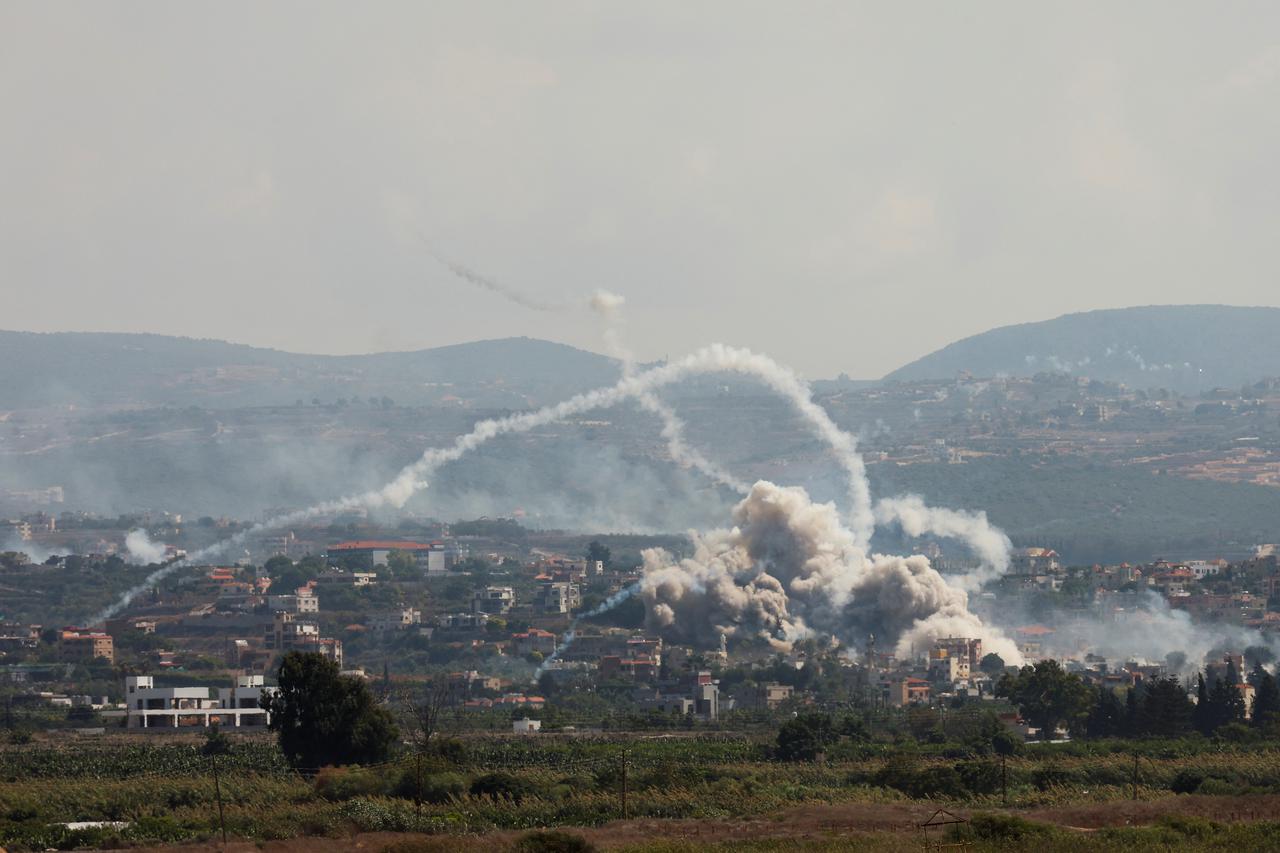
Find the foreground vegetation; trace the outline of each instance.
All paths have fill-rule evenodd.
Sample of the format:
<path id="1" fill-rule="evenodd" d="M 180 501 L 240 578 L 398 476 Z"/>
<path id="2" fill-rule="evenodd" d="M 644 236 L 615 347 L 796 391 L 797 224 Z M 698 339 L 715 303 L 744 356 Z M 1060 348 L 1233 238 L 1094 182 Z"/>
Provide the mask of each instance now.
<path id="1" fill-rule="evenodd" d="M 1124 741 L 1040 746 L 1007 758 L 955 743 L 923 749 L 912 744 L 882 745 L 819 762 L 777 761 L 773 743 L 728 737 L 617 738 L 482 738 L 438 741 L 424 754 L 407 754 L 373 767 L 329 768 L 308 776 L 292 771 L 272 741 L 236 741 L 226 755 L 207 757 L 200 740 L 165 744 L 123 743 L 91 748 L 39 745 L 0 750 L 0 845 L 10 849 L 43 849 L 216 838 L 219 832 L 218 793 L 229 837 L 268 839 L 392 831 L 454 835 L 563 826 L 593 828 L 627 815 L 633 818 L 733 820 L 780 814 L 795 807 L 852 804 L 911 804 L 971 811 L 1020 810 L 1164 798 L 1179 794 L 1226 794 L 1238 797 L 1235 813 L 1216 817 L 1248 821 L 1268 816 L 1263 805 L 1250 806 L 1250 795 L 1280 794 L 1280 744 L 1242 746 L 1205 740 L 1146 742 L 1136 759 Z M 1174 835 L 1255 849 L 1280 842 L 1275 825 L 1224 826 L 1203 822 L 1088 833 L 1090 844 L 1167 845 Z M 975 818 L 958 829 L 986 845 L 1020 833 L 1036 833 L 1045 849 L 1078 849 L 1081 834 L 1034 824 L 999 824 L 1006 817 Z M 75 821 L 108 821 L 110 826 L 72 830 L 60 824 Z M 1250 841 L 1259 832 L 1274 840 L 1263 845 Z M 901 830 L 910 836 L 914 826 L 906 820 Z"/>

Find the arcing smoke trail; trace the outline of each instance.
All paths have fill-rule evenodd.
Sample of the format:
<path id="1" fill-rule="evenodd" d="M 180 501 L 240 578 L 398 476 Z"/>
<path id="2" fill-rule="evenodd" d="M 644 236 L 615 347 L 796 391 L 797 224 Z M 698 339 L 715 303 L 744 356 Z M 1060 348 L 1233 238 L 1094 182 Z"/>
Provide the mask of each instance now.
<path id="1" fill-rule="evenodd" d="M 918 537 L 927 533 L 960 539 L 982 560 L 978 571 L 960 577 L 960 583 L 970 592 L 1007 569 L 1011 544 L 1005 533 L 990 525 L 984 512 L 974 513 L 928 507 L 918 496 L 881 499 L 875 506 L 875 520 L 880 526 L 897 522 L 908 536 Z M 641 407 L 658 416 L 662 423 L 662 435 L 667 441 L 669 453 L 678 464 L 695 469 L 715 483 L 727 486 L 746 497 L 752 486 L 711 461 L 684 440 L 684 422 L 654 393 L 642 393 L 636 397 Z M 590 306 L 606 323 L 604 337 L 609 353 L 621 361 L 625 377 L 634 374 L 635 357 L 622 342 L 617 326 L 625 300 L 623 296 L 597 289 L 589 301 Z M 823 422 L 810 420 L 821 435 L 827 427 Z M 806 388 L 804 398 L 810 398 Z M 850 469 L 851 478 L 857 477 Z"/>
<path id="2" fill-rule="evenodd" d="M 679 465 L 697 470 L 715 483 L 727 486 L 744 495 L 751 486 L 710 460 L 686 442 L 684 435 L 684 425 L 673 409 L 652 392 L 638 394 L 636 399 L 641 408 L 657 416 L 662 424 L 661 432 L 673 460 Z M 635 357 L 623 343 L 616 324 L 620 318 L 624 297 L 604 290 L 596 290 L 589 301 L 590 308 L 606 322 L 604 337 L 607 351 L 622 363 L 624 377 L 631 377 L 635 371 Z"/>
<path id="3" fill-rule="evenodd" d="M 427 251 L 430 256 L 458 277 L 469 283 L 496 294 L 509 301 L 522 307 L 537 311 L 553 311 L 556 306 L 532 298 L 493 279 L 480 274 L 439 254 L 427 243 Z M 427 240 L 423 236 L 424 244 Z"/>
<path id="4" fill-rule="evenodd" d="M 790 402 L 821 438 L 833 448 L 838 461 L 848 474 L 851 527 L 860 542 L 869 542 L 875 523 L 865 468 L 851 436 L 841 430 L 811 398 L 807 387 L 793 372 L 761 354 L 713 343 L 675 361 L 622 379 L 613 386 L 586 392 L 535 411 L 481 421 L 450 445 L 426 450 L 419 459 L 404 468 L 393 480 L 380 489 L 337 499 L 266 520 L 157 571 L 95 617 L 93 622 L 102 622 L 119 612 L 146 589 L 186 565 L 197 564 L 263 532 L 358 508 L 401 507 L 416 492 L 428 487 L 426 479 L 442 465 L 455 461 L 500 435 L 523 432 L 591 410 L 606 408 L 695 375 L 723 372 L 752 376 Z"/>

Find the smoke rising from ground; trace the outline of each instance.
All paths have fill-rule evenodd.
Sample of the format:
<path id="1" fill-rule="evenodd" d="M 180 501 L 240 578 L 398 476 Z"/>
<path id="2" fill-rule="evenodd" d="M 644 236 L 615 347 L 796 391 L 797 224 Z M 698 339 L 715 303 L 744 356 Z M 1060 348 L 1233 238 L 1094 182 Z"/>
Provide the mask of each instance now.
<path id="1" fill-rule="evenodd" d="M 695 555 L 676 562 L 662 549 L 646 550 L 642 591 L 651 628 L 704 645 L 712 645 L 721 633 L 731 637 L 763 639 L 781 650 L 809 637 L 836 639 L 844 645 L 861 645 L 871 633 L 905 657 L 944 636 L 976 637 L 1011 664 L 1022 660 L 1015 645 L 997 629 L 984 624 L 968 610 L 966 592 L 949 585 L 924 557 L 870 556 L 830 503 L 814 503 L 803 489 L 759 481 L 733 511 L 734 528 L 693 535 Z"/>
<path id="2" fill-rule="evenodd" d="M 752 488 L 737 513 L 755 522 L 746 538 L 740 530 L 713 533 L 696 541 L 705 560 L 658 566 L 659 556 L 649 554 L 646 581 L 651 606 L 651 619 L 678 632 L 691 630 L 688 624 L 675 625 L 682 601 L 694 605 L 701 596 L 705 613 L 692 613 L 698 630 L 717 619 L 754 626 L 755 633 L 783 645 L 816 633 L 851 643 L 862 631 L 877 631 L 904 650 L 943 635 L 979 636 L 1017 661 L 1017 649 L 969 612 L 965 592 L 949 586 L 924 558 L 867 557 L 867 548 L 876 523 L 866 472 L 853 437 L 841 430 L 811 398 L 807 385 L 790 371 L 762 355 L 717 344 L 705 347 L 680 360 L 637 374 L 630 368 L 616 385 L 582 394 L 540 410 L 480 422 L 448 446 L 429 449 L 384 487 L 273 518 L 156 572 L 97 617 L 100 622 L 120 611 L 141 591 L 186 564 L 197 563 L 268 530 L 358 508 L 398 508 L 427 484 L 440 466 L 457 460 L 499 436 L 525 431 L 630 399 L 644 400 L 661 387 L 704 373 L 726 372 L 752 376 L 787 400 L 834 452 L 849 481 L 849 527 L 842 526 L 833 504 L 813 504 L 803 490 L 782 490 L 765 482 Z M 668 443 L 681 448 L 682 423 L 658 401 Z M 711 464 L 694 456 L 690 463 L 720 478 Z M 917 514 L 924 528 L 938 517 Z"/>
<path id="3" fill-rule="evenodd" d="M 129 532 L 125 539 L 125 545 L 130 562 L 139 565 L 147 565 L 162 562 L 166 555 L 166 546 L 162 543 L 156 543 L 151 540 L 145 529 L 139 528 Z"/>

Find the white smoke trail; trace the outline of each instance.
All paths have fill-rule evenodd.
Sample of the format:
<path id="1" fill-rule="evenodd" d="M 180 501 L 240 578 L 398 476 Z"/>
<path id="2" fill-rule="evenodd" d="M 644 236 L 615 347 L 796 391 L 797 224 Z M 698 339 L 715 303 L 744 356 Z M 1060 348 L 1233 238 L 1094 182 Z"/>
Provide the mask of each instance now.
<path id="1" fill-rule="evenodd" d="M 129 532 L 126 537 L 125 544 L 130 561 L 139 565 L 147 565 L 162 562 L 166 555 L 166 546 L 162 543 L 155 543 L 149 537 L 145 529 L 139 528 Z"/>
<path id="2" fill-rule="evenodd" d="M 440 466 L 459 459 L 498 436 L 531 430 L 587 411 L 610 407 L 695 375 L 719 372 L 737 373 L 755 378 L 787 400 L 832 450 L 848 476 L 850 531 L 856 544 L 865 551 L 876 523 L 866 473 L 853 437 L 841 430 L 811 398 L 807 385 L 792 372 L 766 356 L 746 350 L 714 344 L 698 350 L 681 359 L 640 373 L 625 376 L 614 386 L 590 391 L 535 411 L 481 421 L 470 432 L 459 437 L 449 446 L 429 449 L 382 488 L 333 500 L 266 520 L 223 541 L 200 550 L 157 571 L 101 612 L 94 621 L 99 623 L 119 612 L 144 590 L 186 565 L 197 564 L 266 531 L 360 508 L 402 507 L 415 492 L 427 487 L 427 480 Z M 715 466 L 705 462 L 704 470 L 715 471 Z M 678 420 L 674 436 L 680 437 Z"/>
<path id="3" fill-rule="evenodd" d="M 536 299 L 442 256 L 427 243 L 427 251 L 430 256 L 460 279 L 495 294 L 515 304 L 528 309 L 543 312 L 557 310 L 558 306 Z M 427 242 L 424 236 L 422 241 Z"/>
<path id="4" fill-rule="evenodd" d="M 595 608 L 574 618 L 564 636 L 561 643 L 539 666 L 534 673 L 533 680 L 536 682 L 555 660 L 571 646 L 576 637 L 577 627 L 581 621 L 601 615 L 615 608 L 633 596 L 641 587 L 641 583 L 637 582 L 622 589 L 615 593 Z"/>
<path id="5" fill-rule="evenodd" d="M 744 495 L 749 489 L 749 484 L 712 462 L 685 441 L 685 426 L 674 410 L 652 392 L 644 392 L 637 395 L 636 399 L 641 408 L 657 416 L 661 422 L 661 435 L 666 440 L 669 454 L 678 465 L 696 470 L 717 484 L 724 485 Z M 623 296 L 598 288 L 589 299 L 589 307 L 606 322 L 604 337 L 607 351 L 622 363 L 624 377 L 635 375 L 635 357 L 623 343 L 617 326 L 625 300 Z"/>
<path id="6" fill-rule="evenodd" d="M 427 480 L 440 466 L 457 460 L 501 435 L 523 432 L 596 409 L 602 409 L 696 375 L 720 372 L 736 373 L 755 378 L 791 403 L 822 439 L 832 446 L 838 461 L 848 474 L 851 525 L 862 542 L 869 540 L 875 524 L 865 469 L 853 438 L 842 431 L 810 397 L 807 385 L 791 371 L 761 354 L 713 343 L 679 360 L 622 379 L 613 386 L 583 393 L 535 411 L 481 421 L 450 445 L 429 449 L 382 488 L 329 501 L 298 511 L 274 517 L 198 551 L 147 578 L 144 583 L 127 591 L 93 620 L 98 623 L 116 614 L 147 588 L 185 565 L 197 564 L 268 530 L 299 524 L 320 516 L 337 514 L 359 508 L 401 507 L 417 492 L 427 487 Z"/>

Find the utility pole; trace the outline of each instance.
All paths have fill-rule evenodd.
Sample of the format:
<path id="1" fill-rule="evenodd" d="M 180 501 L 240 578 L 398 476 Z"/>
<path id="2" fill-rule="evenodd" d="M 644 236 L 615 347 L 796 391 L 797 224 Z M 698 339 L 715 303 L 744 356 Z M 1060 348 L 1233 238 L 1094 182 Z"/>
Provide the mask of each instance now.
<path id="1" fill-rule="evenodd" d="M 1132 799 L 1137 802 L 1138 796 L 1137 792 L 1138 782 L 1139 755 L 1135 752 L 1133 759 L 1132 793 Z"/>
<path id="2" fill-rule="evenodd" d="M 621 783 L 621 802 L 623 819 L 625 820 L 629 818 L 628 803 L 628 751 L 624 748 L 622 752 Z"/>
<path id="3" fill-rule="evenodd" d="M 1005 807 L 1008 807 L 1007 788 L 1007 757 L 1002 751 L 1001 757 L 1002 802 Z"/>
<path id="4" fill-rule="evenodd" d="M 415 762 L 416 766 L 415 777 L 415 811 L 416 817 L 421 818 L 421 813 L 422 799 L 421 795 L 422 781 L 422 752 L 420 746 L 415 755 Z"/>
<path id="5" fill-rule="evenodd" d="M 226 736 L 220 733 L 217 727 L 213 725 L 206 734 L 206 742 L 200 751 L 209 758 L 215 784 L 215 795 L 218 808 L 219 823 L 223 845 L 226 846 L 227 840 L 223 803 L 221 793 L 218 760 L 219 756 L 230 752 L 230 744 Z"/>
<path id="6" fill-rule="evenodd" d="M 225 825 L 223 801 L 221 796 L 219 775 L 218 770 L 218 764 L 216 756 L 211 755 L 210 759 L 212 766 L 215 785 L 215 792 L 218 810 L 220 830 L 223 844 L 225 846 L 227 842 L 227 838 Z"/>

